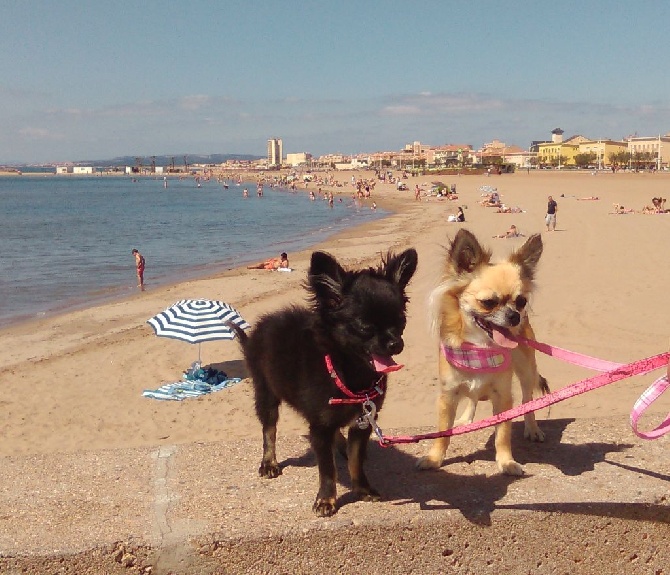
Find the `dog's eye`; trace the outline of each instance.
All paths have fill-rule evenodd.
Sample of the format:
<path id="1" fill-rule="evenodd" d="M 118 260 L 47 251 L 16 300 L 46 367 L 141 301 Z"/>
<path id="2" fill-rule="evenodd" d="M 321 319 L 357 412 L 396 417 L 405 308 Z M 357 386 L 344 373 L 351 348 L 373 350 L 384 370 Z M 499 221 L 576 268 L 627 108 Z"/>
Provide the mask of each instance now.
<path id="1" fill-rule="evenodd" d="M 489 299 L 480 300 L 480 304 L 487 310 L 492 310 L 499 305 L 499 300 L 496 298 L 487 298 Z"/>
<path id="2" fill-rule="evenodd" d="M 365 339 L 369 339 L 374 336 L 375 332 L 374 328 L 368 325 L 361 322 L 356 322 L 350 326 L 356 334 L 361 337 Z"/>
<path id="3" fill-rule="evenodd" d="M 515 303 L 517 310 L 521 310 L 526 306 L 527 302 L 527 298 L 521 295 L 516 298 Z"/>

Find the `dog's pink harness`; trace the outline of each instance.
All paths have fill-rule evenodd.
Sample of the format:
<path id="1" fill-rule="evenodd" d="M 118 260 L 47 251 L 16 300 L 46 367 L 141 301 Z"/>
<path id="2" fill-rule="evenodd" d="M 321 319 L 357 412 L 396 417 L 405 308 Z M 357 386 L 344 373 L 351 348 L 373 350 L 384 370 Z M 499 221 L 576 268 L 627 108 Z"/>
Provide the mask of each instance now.
<path id="1" fill-rule="evenodd" d="M 490 373 L 505 370 L 510 366 L 511 360 L 511 353 L 509 349 L 500 347 L 479 347 L 465 341 L 459 348 L 450 347 L 442 343 L 441 348 L 446 359 L 452 366 L 465 371 Z"/>

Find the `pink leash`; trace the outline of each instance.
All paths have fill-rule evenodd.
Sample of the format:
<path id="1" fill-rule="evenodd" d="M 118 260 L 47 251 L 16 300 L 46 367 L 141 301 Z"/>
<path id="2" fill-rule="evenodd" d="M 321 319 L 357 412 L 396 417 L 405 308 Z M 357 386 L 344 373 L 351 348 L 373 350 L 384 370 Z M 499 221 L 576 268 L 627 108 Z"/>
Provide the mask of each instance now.
<path id="1" fill-rule="evenodd" d="M 492 426 L 549 406 L 569 398 L 632 376 L 645 374 L 665 366 L 668 368 L 668 374 L 655 381 L 642 395 L 635 404 L 630 416 L 632 429 L 640 437 L 646 439 L 655 439 L 670 431 L 670 413 L 657 428 L 649 432 L 642 432 L 637 429 L 637 422 L 643 411 L 670 386 L 670 351 L 626 364 L 621 364 L 600 359 L 519 337 L 517 341 L 558 359 L 604 373 L 580 381 L 557 391 L 538 398 L 486 419 L 443 431 L 413 436 L 391 436 L 385 437 L 378 430 L 379 444 L 385 447 L 395 444 L 408 443 L 416 443 L 423 440 L 464 434 Z"/>
<path id="2" fill-rule="evenodd" d="M 644 439 L 656 439 L 670 431 L 670 413 L 658 427 L 648 432 L 638 431 L 638 421 L 642 414 L 670 385 L 670 363 L 669 361 L 666 375 L 656 380 L 638 399 L 631 410 L 630 419 L 631 428 L 635 434 Z M 541 352 L 570 363 L 598 371 L 606 372 L 620 368 L 621 364 L 595 358 L 525 338 L 517 337 L 517 341 L 527 345 Z"/>

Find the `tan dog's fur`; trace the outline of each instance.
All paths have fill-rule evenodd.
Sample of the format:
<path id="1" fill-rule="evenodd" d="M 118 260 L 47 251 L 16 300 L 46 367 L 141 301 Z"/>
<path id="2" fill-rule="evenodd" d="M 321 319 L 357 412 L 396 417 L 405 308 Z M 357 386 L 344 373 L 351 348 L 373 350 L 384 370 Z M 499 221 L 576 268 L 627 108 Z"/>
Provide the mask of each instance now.
<path id="1" fill-rule="evenodd" d="M 505 261 L 491 265 L 491 252 L 483 249 L 473 234 L 461 228 L 451 244 L 442 281 L 430 296 L 433 327 L 439 335 L 441 343 L 451 347 L 460 347 L 465 341 L 481 347 L 493 345 L 490 335 L 474 321 L 475 316 L 512 333 L 534 340 L 534 334 L 527 316 L 527 301 L 532 293 L 534 272 L 542 251 L 542 241 L 539 234 L 533 235 Z M 454 427 L 457 408 L 461 400 L 469 401 L 465 411 L 458 424 L 473 422 L 477 401 L 490 399 L 494 415 L 512 407 L 512 377 L 515 373 L 521 384 L 523 403 L 532 399 L 534 390 L 545 390 L 546 381 L 538 374 L 534 349 L 521 345 L 512 350 L 512 363 L 509 369 L 492 373 L 462 371 L 450 365 L 440 351 L 439 358 L 439 372 L 441 391 L 438 401 L 438 430 L 442 431 Z M 523 468 L 513 459 L 511 447 L 511 421 L 497 425 L 495 436 L 496 462 L 501 472 L 512 475 L 523 475 Z M 441 466 L 449 443 L 447 436 L 435 440 L 428 455 L 420 459 L 417 465 L 419 469 L 434 469 Z M 544 441 L 544 434 L 537 425 L 534 414 L 525 415 L 525 436 L 534 441 Z"/>

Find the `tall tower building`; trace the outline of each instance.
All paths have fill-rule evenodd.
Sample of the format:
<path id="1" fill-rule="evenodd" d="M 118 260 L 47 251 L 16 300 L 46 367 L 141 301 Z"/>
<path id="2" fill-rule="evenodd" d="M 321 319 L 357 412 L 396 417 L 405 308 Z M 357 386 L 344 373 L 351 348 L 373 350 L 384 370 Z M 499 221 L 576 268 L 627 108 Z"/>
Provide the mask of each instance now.
<path id="1" fill-rule="evenodd" d="M 552 143 L 562 143 L 563 139 L 563 135 L 564 131 L 560 128 L 556 128 L 551 132 L 552 134 Z"/>
<path id="2" fill-rule="evenodd" d="M 268 139 L 267 156 L 269 166 L 282 166 L 283 150 L 283 144 L 281 139 L 276 138 Z"/>

